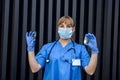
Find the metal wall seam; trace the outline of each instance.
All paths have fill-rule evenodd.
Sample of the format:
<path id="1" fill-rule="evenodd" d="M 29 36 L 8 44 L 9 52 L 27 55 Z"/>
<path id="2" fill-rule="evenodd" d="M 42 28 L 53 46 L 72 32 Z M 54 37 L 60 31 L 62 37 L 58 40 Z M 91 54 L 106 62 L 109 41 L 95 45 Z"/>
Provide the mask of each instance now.
<path id="1" fill-rule="evenodd" d="M 23 10 L 22 15 L 23 13 L 22 27 L 22 34 L 21 32 L 22 36 L 22 42 L 21 55 L 21 61 L 20 65 L 21 63 L 20 70 L 21 70 L 20 75 L 20 80 L 25 80 L 25 79 L 26 73 L 25 75 L 26 69 L 25 70 L 26 66 L 26 61 L 27 53 L 26 48 L 27 50 L 26 45 L 26 41 L 25 37 L 27 30 L 27 18 L 28 10 L 27 12 L 28 4 L 28 0 L 23 0 Z"/>
<path id="2" fill-rule="evenodd" d="M 64 10 L 64 15 L 68 16 L 69 12 L 68 13 L 69 9 L 69 0 L 64 0 L 64 9 L 61 10 Z"/>
<path id="3" fill-rule="evenodd" d="M 114 28 L 113 35 L 114 33 L 113 38 L 113 48 L 112 46 L 113 50 L 112 54 L 113 52 L 112 56 L 113 54 L 112 63 L 113 63 L 112 66 L 112 80 L 116 80 L 117 78 L 116 79 L 117 71 L 117 55 L 118 51 L 117 53 L 117 47 L 116 49 L 118 42 L 118 38 L 117 40 L 118 36 L 118 27 L 119 13 L 119 0 L 115 0 L 115 8 L 114 6 L 115 10 L 114 8 L 115 11 L 113 11 L 114 13 Z"/>
<path id="4" fill-rule="evenodd" d="M 85 21 L 84 23 L 85 18 L 84 20 L 85 14 L 85 0 L 81 0 L 80 5 L 80 21 L 79 25 L 80 23 L 79 33 L 80 37 L 79 35 L 79 41 L 81 44 L 83 40 L 84 30 L 84 25 Z"/>
<path id="5" fill-rule="evenodd" d="M 39 12 L 40 10 L 40 15 L 39 20 L 40 18 L 39 25 L 39 34 L 38 32 L 39 36 L 39 49 L 43 44 L 43 39 L 44 35 L 43 37 L 44 32 L 43 34 L 44 30 L 44 19 L 45 13 L 44 15 L 45 10 L 44 12 L 45 6 L 45 1 L 44 0 L 40 0 L 40 8 Z"/>
<path id="6" fill-rule="evenodd" d="M 112 0 L 108 0 L 110 1 L 106 0 L 105 3 L 105 8 L 104 19 L 105 17 L 104 23 L 105 21 L 104 26 L 104 42 L 103 49 L 104 47 L 103 51 L 104 55 L 103 56 L 103 66 L 104 64 L 103 68 L 103 72 L 102 75 L 103 73 L 102 77 L 103 76 L 102 80 L 110 80 L 111 76 L 110 77 L 111 73 L 110 75 L 111 71 L 110 68 L 111 70 L 110 66 L 111 68 L 110 64 L 111 52 L 111 35 L 112 21 Z"/>
<path id="7" fill-rule="evenodd" d="M 88 11 L 88 31 L 89 33 L 93 33 L 93 29 L 94 29 L 93 23 L 95 23 L 94 20 L 94 14 L 93 16 L 94 10 L 94 0 L 89 0 L 88 4 L 89 2 Z"/>
<path id="8" fill-rule="evenodd" d="M 56 5 L 57 3 L 56 8 L 56 28 L 57 26 L 57 22 L 60 17 L 60 14 L 61 10 L 60 12 L 61 8 L 61 0 L 56 0 Z M 56 37 L 55 35 L 56 39 L 58 39 L 58 35 L 57 28 L 56 29 Z"/>
<path id="9" fill-rule="evenodd" d="M 52 37 L 53 29 L 52 30 L 53 26 L 52 21 L 53 20 L 52 16 L 53 12 L 53 0 L 47 0 L 49 1 L 48 4 L 48 26 L 47 24 L 48 28 L 48 31 L 47 29 L 48 33 L 47 36 L 48 34 L 48 40 L 46 41 L 51 42 L 52 41 Z"/>
<path id="10" fill-rule="evenodd" d="M 19 0 L 15 0 L 13 4 L 13 15 L 14 15 L 12 19 L 13 23 L 12 24 L 12 37 L 11 35 L 12 39 L 11 52 L 11 61 L 10 70 L 11 68 L 10 73 L 10 79 L 12 80 L 16 80 L 17 68 L 17 64 L 16 66 L 17 62 L 17 58 L 18 48 L 17 44 L 18 46 L 18 31 L 19 17 Z"/>
<path id="11" fill-rule="evenodd" d="M 102 67 L 102 53 L 103 55 L 102 50 L 102 44 L 103 46 L 102 41 L 103 40 L 102 36 L 103 32 L 102 34 L 103 22 L 103 0 L 97 0 L 97 4 L 96 13 L 96 31 L 95 29 L 96 33 L 95 31 L 97 40 L 99 51 L 98 62 L 96 70 L 96 75 L 95 73 L 94 79 L 98 80 L 102 80 L 102 76 L 101 71 L 102 69 L 101 65 Z"/>
<path id="12" fill-rule="evenodd" d="M 32 0 L 32 7 L 31 14 L 32 12 L 31 17 L 31 30 L 34 31 L 35 31 L 36 25 L 36 0 Z"/>
<path id="13" fill-rule="evenodd" d="M 1 63 L 2 61 L 1 66 L 1 80 L 6 80 L 6 76 L 7 68 L 6 70 L 7 66 L 7 60 L 8 46 L 8 36 L 9 22 L 9 10 L 10 0 L 4 0 L 3 12 L 2 15 L 3 13 L 2 18 L 2 23 L 3 21 L 2 28 L 3 28 L 2 32 L 3 30 L 2 34 L 1 38 L 2 36 L 1 50 L 1 57 L 2 55 L 1 59 Z"/>
<path id="14" fill-rule="evenodd" d="M 76 16 L 77 12 L 77 0 L 73 0 L 72 3 L 72 16 L 74 20 L 75 24 L 75 27 L 77 27 L 76 24 L 80 24 L 78 23 L 76 23 L 76 18 L 77 14 Z M 78 34 L 74 34 L 74 36 L 73 36 L 76 41 L 76 35 Z M 71 10 L 70 9 L 70 11 L 71 11 Z M 76 32 L 75 31 L 75 33 L 76 33 Z"/>
<path id="15" fill-rule="evenodd" d="M 118 74 L 117 74 L 117 79 L 119 80 L 120 79 L 120 32 L 118 32 L 118 42 L 119 44 L 118 44 L 118 50 L 117 51 L 118 51 L 118 65 L 117 66 L 118 69 L 117 69 Z M 120 16 L 119 16 L 119 21 L 120 21 Z M 120 27 L 118 27 L 118 30 L 120 29 Z M 119 6 L 119 10 L 120 10 L 120 6 Z M 120 26 L 120 23 L 119 23 L 119 26 Z M 120 2 L 119 2 L 120 3 Z M 119 11 L 120 12 L 120 11 Z"/>

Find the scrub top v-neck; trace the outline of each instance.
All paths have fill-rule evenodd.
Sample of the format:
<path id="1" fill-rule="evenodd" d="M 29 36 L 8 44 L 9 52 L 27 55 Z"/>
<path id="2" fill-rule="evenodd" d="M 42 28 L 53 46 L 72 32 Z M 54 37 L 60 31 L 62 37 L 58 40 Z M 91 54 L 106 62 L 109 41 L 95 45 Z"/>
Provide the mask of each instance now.
<path id="1" fill-rule="evenodd" d="M 83 66 L 81 67 L 83 67 L 87 66 L 90 60 L 90 57 L 85 47 L 85 46 L 78 44 L 74 42 L 74 47 L 76 51 L 76 54 L 75 54 L 74 53 L 74 51 L 72 48 L 70 51 L 66 52 L 65 51 L 72 47 L 73 47 L 73 45 L 72 41 L 67 44 L 67 45 L 63 47 L 59 41 L 57 41 L 55 45 L 54 44 L 56 42 L 49 43 L 43 46 L 41 50 L 40 50 L 36 56 L 36 59 L 38 63 L 42 66 L 43 69 L 44 67 L 44 75 L 43 80 L 82 80 L 81 77 L 81 68 L 79 67 Z M 72 60 L 74 57 L 74 55 L 77 57 L 76 58 L 81 60 L 81 65 L 82 66 L 75 66 L 72 65 Z M 48 64 L 46 61 L 46 60 L 48 57 L 49 52 L 51 49 L 51 48 L 53 45 L 55 46 L 53 48 L 49 57 L 50 61 Z M 70 61 L 70 63 L 63 61 L 66 60 Z M 63 56 L 64 54 L 64 58 Z"/>

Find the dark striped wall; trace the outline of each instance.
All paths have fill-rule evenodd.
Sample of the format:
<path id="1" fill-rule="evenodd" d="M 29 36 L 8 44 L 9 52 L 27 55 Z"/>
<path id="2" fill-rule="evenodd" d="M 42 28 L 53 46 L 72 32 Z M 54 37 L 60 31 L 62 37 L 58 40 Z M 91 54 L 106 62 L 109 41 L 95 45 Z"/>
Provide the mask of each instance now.
<path id="1" fill-rule="evenodd" d="M 30 70 L 27 57 L 26 46 L 25 33 L 32 30 L 37 32 L 37 35 L 36 54 L 42 45 L 48 42 L 50 42 L 58 39 L 57 31 L 56 26 L 57 21 L 61 16 L 66 15 L 73 17 L 76 27 L 76 31 L 74 37 L 75 41 L 78 43 L 83 43 L 83 40 L 84 34 L 89 32 L 95 34 L 98 42 L 98 46 L 100 51 L 98 60 L 98 64 L 97 69 L 95 73 L 95 75 L 91 76 L 85 75 L 87 74 L 83 72 L 83 80 L 120 80 L 120 1 L 118 0 L 0 0 L 0 80 L 41 80 L 42 76 L 42 71 L 37 72 L 39 73 L 32 74 Z"/>

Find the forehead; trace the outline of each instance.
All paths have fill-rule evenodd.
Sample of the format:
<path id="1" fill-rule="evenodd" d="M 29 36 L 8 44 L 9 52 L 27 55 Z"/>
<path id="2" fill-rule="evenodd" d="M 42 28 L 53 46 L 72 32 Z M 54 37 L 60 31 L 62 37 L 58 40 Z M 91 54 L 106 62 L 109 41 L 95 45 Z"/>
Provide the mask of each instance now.
<path id="1" fill-rule="evenodd" d="M 72 27 L 73 23 L 71 20 L 67 19 L 62 19 L 64 20 L 60 20 L 58 23 L 58 25 L 65 25 L 63 24 L 67 25 L 71 25 Z"/>
<path id="2" fill-rule="evenodd" d="M 58 25 L 67 25 L 71 26 L 73 25 L 69 22 L 64 22 Z"/>

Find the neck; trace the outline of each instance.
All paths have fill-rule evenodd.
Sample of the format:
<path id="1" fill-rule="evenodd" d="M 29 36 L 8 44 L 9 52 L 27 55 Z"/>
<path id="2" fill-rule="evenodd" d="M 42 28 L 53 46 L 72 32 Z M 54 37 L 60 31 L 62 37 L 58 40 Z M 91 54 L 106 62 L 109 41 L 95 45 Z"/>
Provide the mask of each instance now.
<path id="1" fill-rule="evenodd" d="M 59 40 L 63 47 L 64 47 L 71 41 L 70 37 L 69 39 L 62 39 L 60 38 Z"/>

